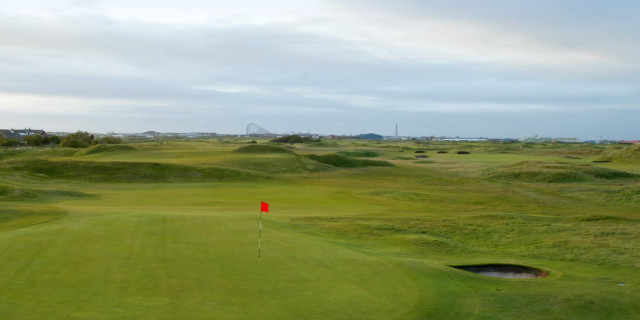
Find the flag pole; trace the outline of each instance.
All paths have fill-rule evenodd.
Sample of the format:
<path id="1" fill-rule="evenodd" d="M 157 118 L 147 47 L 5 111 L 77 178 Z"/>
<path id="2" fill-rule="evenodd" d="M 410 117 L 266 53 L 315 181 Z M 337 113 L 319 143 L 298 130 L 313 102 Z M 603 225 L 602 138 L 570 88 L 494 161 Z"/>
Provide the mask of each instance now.
<path id="1" fill-rule="evenodd" d="M 262 205 L 261 204 L 260 213 L 259 231 L 258 246 L 258 257 L 260 257 L 261 245 L 261 241 L 262 223 L 262 213 L 263 213 L 262 209 Z"/>

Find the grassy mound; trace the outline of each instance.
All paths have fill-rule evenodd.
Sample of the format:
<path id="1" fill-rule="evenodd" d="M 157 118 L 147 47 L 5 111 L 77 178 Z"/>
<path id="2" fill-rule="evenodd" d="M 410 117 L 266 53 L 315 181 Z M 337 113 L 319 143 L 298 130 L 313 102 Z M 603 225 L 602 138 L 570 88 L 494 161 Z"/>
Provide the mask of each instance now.
<path id="1" fill-rule="evenodd" d="M 311 154 L 305 156 L 318 162 L 330 165 L 336 167 L 352 168 L 369 167 L 393 167 L 394 165 L 388 162 L 384 161 L 373 160 L 359 159 L 355 159 L 338 154 L 332 153 L 319 155 Z"/>
<path id="2" fill-rule="evenodd" d="M 234 150 L 234 152 L 241 153 L 279 153 L 294 154 L 296 153 L 286 148 L 280 146 L 266 145 L 253 144 L 251 145 L 247 145 Z"/>
<path id="3" fill-rule="evenodd" d="M 0 185 L 0 200 L 11 201 L 30 200 L 38 198 L 50 199 L 69 198 L 76 198 L 91 197 L 92 195 L 83 192 L 60 189 L 33 189 L 14 187 L 12 186 Z"/>
<path id="4" fill-rule="evenodd" d="M 493 169 L 487 172 L 485 175 L 493 179 L 516 181 L 540 183 L 560 183 L 583 182 L 596 179 L 609 179 L 630 178 L 637 176 L 631 173 L 611 169 L 589 166 L 591 165 L 577 165 L 561 163 L 557 163 L 533 161 L 524 161 Z"/>
<path id="5" fill-rule="evenodd" d="M 629 162 L 640 161 L 640 145 L 635 145 L 627 147 L 624 148 L 611 150 L 606 152 L 599 157 L 596 161 L 600 162 L 611 161 L 618 161 Z"/>
<path id="6" fill-rule="evenodd" d="M 74 156 L 84 156 L 94 154 L 112 152 L 123 152 L 137 150 L 133 147 L 128 145 L 111 145 L 102 144 L 98 145 L 95 145 L 77 152 Z"/>
<path id="7" fill-rule="evenodd" d="M 65 210 L 50 206 L 28 205 L 11 205 L 3 204 L 0 208 L 0 232 L 5 231 L 12 230 L 45 222 L 63 217 L 68 213 Z"/>
<path id="8" fill-rule="evenodd" d="M 44 175 L 51 178 L 70 179 L 104 182 L 193 182 L 216 181 L 248 181 L 267 178 L 266 175 L 231 169 L 214 167 L 199 167 L 171 164 L 135 162 L 105 162 L 83 161 L 52 161 L 36 159 L 26 161 L 10 160 L 0 162 L 0 169 L 19 171 Z"/>
<path id="9" fill-rule="evenodd" d="M 9 186 L 4 185 L 0 185 L 0 200 L 8 201 L 12 201 L 27 200 L 36 198 L 37 194 L 31 190 L 28 190 L 20 188 Z"/>
<path id="10" fill-rule="evenodd" d="M 353 151 L 338 151 L 337 154 L 349 157 L 375 157 L 380 156 L 380 153 L 376 151 L 372 150 L 355 150 Z"/>
<path id="11" fill-rule="evenodd" d="M 334 168 L 325 164 L 319 163 L 308 158 L 304 157 L 287 154 L 277 154 L 266 154 L 258 156 L 249 155 L 237 156 L 228 158 L 224 161 L 218 163 L 218 165 L 229 168 L 269 174 L 290 174 L 310 172 L 318 172 Z"/>

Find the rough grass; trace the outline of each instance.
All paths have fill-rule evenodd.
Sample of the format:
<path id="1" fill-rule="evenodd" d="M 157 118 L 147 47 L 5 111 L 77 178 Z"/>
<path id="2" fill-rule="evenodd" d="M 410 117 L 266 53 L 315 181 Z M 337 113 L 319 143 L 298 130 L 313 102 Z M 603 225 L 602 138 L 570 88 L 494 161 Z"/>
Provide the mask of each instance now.
<path id="1" fill-rule="evenodd" d="M 640 161 L 640 145 L 636 145 L 632 146 L 626 147 L 625 148 L 609 150 L 601 154 L 596 161 L 612 161 L 633 162 Z"/>
<path id="2" fill-rule="evenodd" d="M 272 154 L 250 154 L 233 157 L 219 163 L 220 166 L 269 174 L 290 174 L 325 171 L 334 167 L 314 161 L 306 157 L 280 153 L 274 153 Z"/>
<path id="3" fill-rule="evenodd" d="M 566 183 L 590 181 L 596 179 L 610 179 L 633 178 L 638 176 L 628 172 L 586 165 L 581 165 L 535 161 L 521 161 L 511 164 L 491 169 L 484 174 L 491 179 L 541 183 Z"/>
<path id="4" fill-rule="evenodd" d="M 15 225 L 30 227 L 0 233 L 0 318 L 5 319 L 275 319 L 539 319 L 635 319 L 640 312 L 640 251 L 639 180 L 608 171 L 589 171 L 600 167 L 578 165 L 591 160 L 590 151 L 611 150 L 612 146 L 516 144 L 482 143 L 435 143 L 418 146 L 430 152 L 449 150 L 450 154 L 435 156 L 438 161 L 427 165 L 415 165 L 415 160 L 397 161 L 393 169 L 331 170 L 316 171 L 312 168 L 335 168 L 304 157 L 281 153 L 233 153 L 245 140 L 171 142 L 154 148 L 135 145 L 137 152 L 110 153 L 104 158 L 130 161 L 125 163 L 104 162 L 105 167 L 92 167 L 100 162 L 73 161 L 72 155 L 29 150 L 0 163 L 0 193 L 10 195 L 16 190 L 33 192 L 36 198 L 0 199 L 0 212 L 19 213 L 28 220 L 29 212 L 69 212 L 63 218 L 48 223 Z M 573 170 L 587 176 L 588 184 L 512 183 L 477 176 L 486 169 Z M 532 265 L 551 271 L 548 278 L 533 280 L 510 280 L 489 278 L 447 267 L 451 265 L 505 263 Z M 282 179 L 259 179 L 226 183 L 219 180 L 183 179 L 178 182 L 208 181 L 212 183 L 173 183 L 173 176 L 206 169 L 205 164 L 282 175 Z M 303 152 L 377 150 L 391 158 L 419 145 L 413 142 L 390 142 L 361 145 L 362 141 L 339 140 L 323 147 L 307 144 L 298 147 Z M 185 164 L 192 166 L 161 167 L 169 177 L 157 174 L 145 179 L 162 183 L 129 183 L 130 176 L 117 177 L 118 183 L 94 183 L 102 170 L 135 174 L 134 170 L 147 170 L 150 162 Z M 262 258 L 256 258 L 259 201 L 270 203 L 270 212 L 264 215 Z M 94 197 L 67 197 L 55 190 L 89 192 Z M 609 166 L 636 173 L 633 164 L 613 164 Z M 53 180 L 54 171 L 73 176 L 73 180 Z M 473 155 L 457 156 L 455 150 L 470 150 Z M 514 161 L 545 160 L 528 166 Z M 29 163 L 44 157 L 52 163 Z M 566 155 L 580 155 L 585 159 L 566 159 Z"/>
<path id="5" fill-rule="evenodd" d="M 101 153 L 117 153 L 130 151 L 134 151 L 137 149 L 132 146 L 128 145 L 113 145 L 101 144 L 97 145 L 78 151 L 74 156 L 83 156 Z"/>
<path id="6" fill-rule="evenodd" d="M 294 220 L 304 225 L 311 225 L 320 230 L 366 242 L 370 245 L 393 245 L 418 255 L 441 254 L 461 254 L 465 255 L 486 254 L 525 258 L 539 258 L 628 267 L 638 266 L 640 255 L 634 243 L 640 243 L 640 233 L 635 231 L 640 225 L 640 220 L 605 215 L 570 217 L 550 217 L 526 215 L 500 214 L 483 214 L 453 218 L 439 217 L 421 217 L 399 216 L 391 217 L 369 216 L 335 217 L 305 217 Z"/>
<path id="7" fill-rule="evenodd" d="M 296 153 L 284 147 L 271 145 L 257 144 L 251 144 L 253 145 L 248 145 L 238 148 L 233 152 L 242 153 L 277 153 L 294 154 Z"/>
<path id="8" fill-rule="evenodd" d="M 348 168 L 378 167 L 393 167 L 394 165 L 388 162 L 384 161 L 371 160 L 363 159 L 355 159 L 341 155 L 333 153 L 325 154 L 318 155 L 312 154 L 304 155 L 307 157 L 318 162 L 330 165 L 335 167 Z"/>
<path id="9" fill-rule="evenodd" d="M 45 175 L 50 178 L 65 179 L 72 179 L 101 182 L 193 182 L 216 181 L 250 181 L 268 178 L 266 175 L 233 169 L 213 167 L 199 167 L 182 165 L 158 163 L 132 162 L 105 162 L 83 161 L 54 161 L 38 159 L 30 160 L 6 160 L 0 163 L 0 169 Z"/>
<path id="10" fill-rule="evenodd" d="M 380 156 L 380 152 L 379 152 L 372 150 L 356 150 L 352 151 L 340 151 L 336 152 L 337 154 L 349 157 L 376 157 Z"/>
<path id="11" fill-rule="evenodd" d="M 72 190 L 60 189 L 37 189 L 18 187 L 4 185 L 0 185 L 0 201 L 18 201 L 23 200 L 46 199 L 75 198 L 91 197 L 92 195 L 82 192 Z"/>

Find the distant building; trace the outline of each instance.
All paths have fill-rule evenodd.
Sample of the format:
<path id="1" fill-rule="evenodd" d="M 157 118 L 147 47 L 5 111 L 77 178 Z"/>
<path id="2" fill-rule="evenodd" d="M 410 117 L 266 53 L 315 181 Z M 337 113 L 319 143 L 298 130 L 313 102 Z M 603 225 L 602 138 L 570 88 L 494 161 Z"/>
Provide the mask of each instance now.
<path id="1" fill-rule="evenodd" d="M 578 143 L 581 141 L 577 138 L 569 138 L 561 137 L 559 138 L 555 138 L 551 140 L 554 142 L 572 143 Z"/>
<path id="2" fill-rule="evenodd" d="M 24 136 L 37 135 L 46 136 L 47 134 L 44 130 L 32 129 L 15 130 L 13 129 L 0 129 L 0 136 L 2 136 L 8 139 L 13 139 L 22 140 Z"/>
<path id="3" fill-rule="evenodd" d="M 360 138 L 362 139 L 369 140 L 382 140 L 385 138 L 381 135 L 380 135 L 372 133 L 367 133 L 369 134 L 360 134 Z"/>
<path id="4" fill-rule="evenodd" d="M 444 138 L 440 140 L 442 141 L 446 141 L 465 142 L 478 142 L 487 141 L 487 139 L 485 138 L 472 138 L 456 137 L 454 138 Z"/>

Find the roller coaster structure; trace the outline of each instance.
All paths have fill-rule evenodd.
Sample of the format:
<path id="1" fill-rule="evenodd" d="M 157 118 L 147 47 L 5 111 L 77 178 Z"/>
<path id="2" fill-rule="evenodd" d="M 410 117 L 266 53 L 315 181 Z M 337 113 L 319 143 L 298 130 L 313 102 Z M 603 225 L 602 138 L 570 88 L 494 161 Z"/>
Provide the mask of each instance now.
<path id="1" fill-rule="evenodd" d="M 246 130 L 246 135 L 249 136 L 271 136 L 274 134 L 256 124 L 252 122 L 247 125 Z"/>

